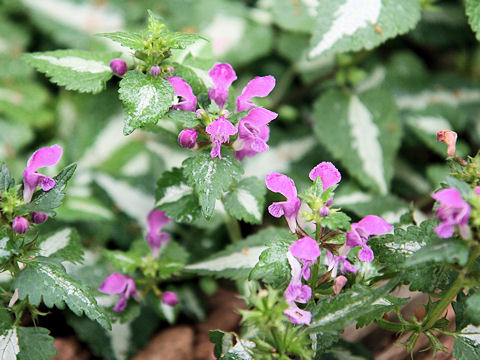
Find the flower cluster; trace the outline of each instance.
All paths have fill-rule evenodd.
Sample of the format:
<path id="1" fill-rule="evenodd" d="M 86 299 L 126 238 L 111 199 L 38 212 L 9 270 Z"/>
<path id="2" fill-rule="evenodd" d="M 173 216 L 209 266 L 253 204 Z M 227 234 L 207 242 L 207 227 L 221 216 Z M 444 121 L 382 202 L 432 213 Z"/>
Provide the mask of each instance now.
<path id="1" fill-rule="evenodd" d="M 236 125 L 229 120 L 232 114 L 226 109 L 227 100 L 229 96 L 229 90 L 232 84 L 237 78 L 235 71 L 229 63 L 216 63 L 208 73 L 214 86 L 208 92 L 211 103 L 216 106 L 209 106 L 207 110 L 201 108 L 197 110 L 197 99 L 188 83 L 180 77 L 174 76 L 166 78 L 174 88 L 177 101 L 170 109 L 195 112 L 205 128 L 200 126 L 195 129 L 183 129 L 178 136 L 178 142 L 182 147 L 191 149 L 195 147 L 199 134 L 206 136 L 212 145 L 211 158 L 221 157 L 221 146 L 231 142 L 231 136 L 237 136 L 232 143 L 235 158 L 241 161 L 247 156 L 251 157 L 258 153 L 268 151 L 269 128 L 268 123 L 278 117 L 276 113 L 257 106 L 251 102 L 254 97 L 265 97 L 272 91 L 275 85 L 274 76 L 256 77 L 246 85 L 236 100 L 236 112 L 241 113 L 245 112 Z"/>
<path id="2" fill-rule="evenodd" d="M 121 312 L 126 308 L 127 302 L 129 297 L 139 298 L 134 279 L 123 274 L 118 273 L 114 273 L 105 278 L 98 291 L 108 294 L 119 294 L 120 298 L 113 310 L 117 312 Z M 150 247 L 152 254 L 152 258 L 155 259 L 159 256 L 161 248 L 169 242 L 170 238 L 170 234 L 160 230 L 172 220 L 167 217 L 164 211 L 156 210 L 151 210 L 147 216 L 147 231 L 146 240 Z M 161 296 L 161 300 L 165 305 L 174 306 L 178 303 L 178 297 L 173 291 L 164 291 Z"/>
<path id="3" fill-rule="evenodd" d="M 341 179 L 341 174 L 331 162 L 322 162 L 310 171 L 309 177 L 314 183 L 308 192 L 303 195 L 298 195 L 294 181 L 285 175 L 277 173 L 271 173 L 266 176 L 266 183 L 268 190 L 282 194 L 287 201 L 277 202 L 270 205 L 268 209 L 270 214 L 275 217 L 285 216 L 290 230 L 298 235 L 299 239 L 288 249 L 287 258 L 291 268 L 291 280 L 285 292 L 285 297 L 289 306 L 284 314 L 295 324 L 309 324 L 311 320 L 310 312 L 300 309 L 296 303 L 305 304 L 312 298 L 312 290 L 309 286 L 302 283 L 302 279 L 309 280 L 311 276 L 310 266 L 318 264 L 321 253 L 320 247 L 324 247 L 330 277 L 334 279 L 333 286 L 334 293 L 338 294 L 347 281 L 346 277 L 338 274 L 356 273 L 357 269 L 350 263 L 347 256 L 352 248 L 361 247 L 358 256 L 359 261 L 370 262 L 375 258 L 373 252 L 367 244 L 370 236 L 385 234 L 391 231 L 393 227 L 380 217 L 372 215 L 366 216 L 358 222 L 351 224 L 350 230 L 345 233 L 346 242 L 341 246 L 328 244 L 325 239 L 342 233 L 333 228 L 324 233 L 325 228 L 321 225 L 325 219 L 332 218 L 339 215 L 336 209 L 330 209 L 333 202 L 333 191 Z M 315 221 L 317 231 L 315 240 L 300 226 L 298 221 L 301 204 L 300 198 L 304 199 L 312 211 L 305 219 Z M 298 259 L 303 263 L 301 267 Z M 313 279 L 315 284 L 317 279 Z"/>
<path id="4" fill-rule="evenodd" d="M 448 238 L 454 235 L 455 227 L 457 225 L 461 236 L 466 239 L 470 237 L 470 229 L 468 224 L 471 210 L 470 206 L 462 197 L 461 193 L 456 188 L 447 188 L 432 194 L 432 196 L 439 204 L 435 211 L 436 215 L 440 222 L 440 224 L 434 229 L 437 235 L 441 238 Z M 478 186 L 475 190 L 479 194 Z"/>

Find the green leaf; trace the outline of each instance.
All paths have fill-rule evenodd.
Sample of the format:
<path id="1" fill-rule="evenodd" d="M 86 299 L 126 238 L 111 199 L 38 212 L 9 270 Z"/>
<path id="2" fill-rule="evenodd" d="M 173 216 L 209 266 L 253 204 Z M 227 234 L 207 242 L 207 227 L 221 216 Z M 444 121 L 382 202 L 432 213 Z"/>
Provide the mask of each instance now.
<path id="1" fill-rule="evenodd" d="M 308 331 L 314 333 L 319 331 L 330 333 L 336 333 L 343 330 L 346 326 L 360 319 L 360 324 L 365 325 L 368 320 L 377 318 L 389 311 L 404 300 L 391 301 L 392 297 L 386 297 L 398 281 L 394 281 L 388 283 L 380 288 L 374 289 L 357 284 L 350 289 L 332 298 L 324 297 L 317 302 L 312 312 L 312 321 Z"/>
<path id="2" fill-rule="evenodd" d="M 68 261 L 74 263 L 81 263 L 83 260 L 83 248 L 78 234 L 76 230 L 72 228 L 66 228 L 50 234 L 42 236 L 38 242 L 41 256 L 53 258 L 59 261 Z"/>
<path id="3" fill-rule="evenodd" d="M 32 202 L 21 206 L 14 211 L 19 212 L 22 214 L 27 214 L 33 212 L 44 212 L 50 215 L 55 215 L 54 209 L 60 206 L 65 196 L 65 190 L 67 183 L 73 175 L 77 166 L 74 162 L 66 167 L 54 178 L 56 182 L 55 186 L 49 191 L 38 190 L 33 196 Z"/>
<path id="4" fill-rule="evenodd" d="M 226 333 L 222 331 L 218 330 L 209 331 L 209 338 L 211 343 L 215 344 L 214 351 L 215 358 L 219 358 L 225 354 L 233 347 L 233 343 L 234 337 L 231 333 Z"/>
<path id="5" fill-rule="evenodd" d="M 161 276 L 166 278 L 179 273 L 183 269 L 185 264 L 188 260 L 189 254 L 184 247 L 174 241 L 169 241 L 169 243 L 161 249 L 158 262 L 159 270 Z"/>
<path id="6" fill-rule="evenodd" d="M 253 267 L 257 264 L 260 255 L 266 248 L 265 244 L 270 240 L 274 240 L 288 236 L 289 232 L 285 229 L 275 228 L 267 228 L 254 235 L 249 236 L 244 240 L 228 246 L 223 250 L 208 258 L 200 262 L 185 266 L 186 271 L 201 275 L 211 275 L 217 277 L 223 277 L 233 279 L 246 279 Z"/>
<path id="7" fill-rule="evenodd" d="M 456 336 L 454 345 L 453 350 L 453 357 L 457 360 L 471 360 L 480 358 L 480 344 L 471 339 L 464 336 Z"/>
<path id="8" fill-rule="evenodd" d="M 214 354 L 217 360 L 253 360 L 252 356 L 250 355 L 251 349 L 255 344 L 251 342 L 240 339 L 233 333 L 229 333 L 218 330 L 209 331 L 209 337 L 211 343 L 215 344 L 214 350 Z M 233 344 L 235 339 L 237 344 L 233 345 Z"/>
<path id="9" fill-rule="evenodd" d="M 20 350 L 17 357 L 18 360 L 49 360 L 58 353 L 53 345 L 54 339 L 49 334 L 51 333 L 47 329 L 39 327 L 19 327 L 17 330 L 18 339 Z"/>
<path id="10" fill-rule="evenodd" d="M 55 50 L 57 51 L 42 52 L 23 54 L 21 58 L 41 72 L 45 74 L 54 83 L 61 86 L 65 86 L 67 90 L 76 90 L 83 92 L 97 93 L 105 89 L 106 83 L 113 75 L 113 73 L 109 66 L 110 61 L 118 56 L 118 53 L 96 53 L 79 50 Z"/>
<path id="11" fill-rule="evenodd" d="M 468 17 L 468 21 L 472 29 L 476 34 L 476 35 L 477 40 L 480 40 L 480 2 L 477 0 L 466 0 L 466 13 Z"/>
<path id="12" fill-rule="evenodd" d="M 235 185 L 232 190 L 225 195 L 224 201 L 225 209 L 229 214 L 237 219 L 253 224 L 261 224 L 262 222 L 266 190 L 265 184 L 256 177 L 250 177 L 245 179 L 244 179 Z"/>
<path id="13" fill-rule="evenodd" d="M 276 0 L 273 4 L 272 11 L 275 22 L 283 29 L 294 32 L 301 32 L 310 34 L 315 22 L 315 18 L 318 14 L 317 6 L 317 2 L 300 1 L 296 2 L 289 0 Z"/>
<path id="14" fill-rule="evenodd" d="M 17 359 L 17 355 L 20 351 L 19 346 L 19 341 L 17 333 L 17 328 L 11 328 L 7 329 L 4 329 L 4 331 L 0 332 L 0 359 L 13 360 Z"/>
<path id="15" fill-rule="evenodd" d="M 480 295 L 479 293 L 475 293 L 467 298 L 466 301 L 466 307 L 465 314 L 469 319 L 472 324 L 476 325 L 480 325 Z"/>
<path id="16" fill-rule="evenodd" d="M 347 215 L 344 213 L 340 211 L 330 211 L 329 215 L 328 216 L 321 219 L 320 224 L 327 227 L 332 230 L 340 230 L 338 229 L 349 230 L 350 228 L 350 222 L 351 218 Z"/>
<path id="17" fill-rule="evenodd" d="M 351 51 L 357 51 L 361 49 L 371 49 L 388 39 L 407 32 L 412 29 L 420 19 L 420 3 L 416 0 L 401 0 L 392 2 L 383 0 L 343 0 L 332 2 L 319 2 L 316 10 L 319 16 L 314 26 L 309 55 L 312 58 L 329 54 Z M 359 7 L 363 11 L 358 11 Z"/>
<path id="18" fill-rule="evenodd" d="M 209 152 L 201 152 L 195 156 L 187 159 L 181 164 L 184 166 L 183 173 L 187 180 L 188 185 L 192 186 L 199 200 L 203 215 L 208 219 L 213 215 L 216 200 L 221 198 L 224 191 L 227 191 L 234 181 L 239 178 L 243 173 L 243 168 L 238 161 L 233 158 L 230 154 L 222 153 L 222 159 L 218 158 L 212 159 Z"/>
<path id="19" fill-rule="evenodd" d="M 145 45 L 146 36 L 142 33 L 128 32 L 130 33 L 122 32 L 114 32 L 112 33 L 101 33 L 96 35 L 110 39 L 118 43 L 123 46 L 130 48 L 132 50 L 143 50 Z"/>
<path id="20" fill-rule="evenodd" d="M 160 118 L 165 114 L 172 105 L 174 100 L 174 91 L 172 85 L 167 81 L 159 77 L 144 74 L 138 71 L 129 71 L 122 79 L 120 83 L 119 96 L 122 101 L 126 114 L 124 129 L 124 134 L 127 135 L 131 133 L 136 129 L 148 125 L 155 125 Z"/>
<path id="21" fill-rule="evenodd" d="M 269 237 L 269 240 L 266 244 L 266 249 L 261 254 L 258 262 L 249 274 L 249 280 L 260 279 L 264 282 L 273 284 L 275 288 L 287 282 L 290 277 L 291 269 L 286 257 L 289 247 L 295 242 L 296 237 L 285 229 L 283 232 L 278 232 Z"/>
<path id="22" fill-rule="evenodd" d="M 469 251 L 468 245 L 464 242 L 458 239 L 452 239 L 436 239 L 427 245 L 415 252 L 412 256 L 408 258 L 405 264 L 408 267 L 426 263 L 431 261 L 449 263 L 457 263 L 462 266 L 465 265 L 468 259 Z"/>
<path id="23" fill-rule="evenodd" d="M 349 174 L 365 186 L 381 194 L 386 194 L 393 175 L 393 165 L 400 143 L 402 132 L 402 126 L 396 106 L 393 100 L 385 90 L 374 89 L 358 95 L 348 94 L 339 90 L 333 90 L 320 97 L 314 105 L 315 132 L 319 141 L 347 168 Z"/>
<path id="24" fill-rule="evenodd" d="M 4 191 L 7 191 L 15 185 L 15 181 L 11 176 L 9 170 L 5 164 L 1 162 L 0 173 L 0 193 Z"/>
<path id="25" fill-rule="evenodd" d="M 394 309 L 399 309 L 407 304 L 410 298 L 399 298 L 391 295 L 387 295 L 377 300 L 371 305 L 372 309 L 366 314 L 357 318 L 356 321 L 356 327 L 360 328 L 369 324 L 375 320 L 382 318 L 384 314 L 389 312 Z"/>
<path id="26" fill-rule="evenodd" d="M 34 306 L 38 306 L 42 300 L 46 306 L 50 308 L 55 306 L 63 310 L 65 302 L 73 312 L 79 316 L 83 313 L 91 319 L 96 321 L 106 329 L 112 329 L 108 318 L 98 305 L 94 297 L 88 288 L 78 281 L 67 275 L 63 266 L 52 259 L 39 256 L 29 262 L 25 268 L 21 271 L 14 284 L 14 288 L 18 288 L 19 292 L 19 298 L 22 300 L 28 297 L 29 302 Z"/>
<path id="27" fill-rule="evenodd" d="M 193 188 L 187 185 L 187 181 L 184 176 L 181 168 L 174 168 L 170 171 L 164 172 L 157 182 L 156 197 L 156 208 L 160 209 L 165 211 L 167 216 L 178 222 L 189 223 L 195 220 L 201 213 L 201 209 L 197 197 L 193 192 Z"/>

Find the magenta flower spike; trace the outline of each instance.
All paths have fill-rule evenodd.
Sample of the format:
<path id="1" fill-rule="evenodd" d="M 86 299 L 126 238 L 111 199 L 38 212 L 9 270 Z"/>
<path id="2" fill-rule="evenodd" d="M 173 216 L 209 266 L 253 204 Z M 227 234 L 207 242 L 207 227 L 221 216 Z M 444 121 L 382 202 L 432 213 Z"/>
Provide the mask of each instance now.
<path id="1" fill-rule="evenodd" d="M 186 81 L 181 78 L 176 76 L 173 76 L 165 79 L 174 87 L 175 96 L 180 98 L 179 102 L 173 105 L 170 109 L 172 110 L 195 111 L 197 103 L 197 99 L 193 92 L 191 87 Z"/>
<path id="2" fill-rule="evenodd" d="M 244 88 L 240 96 L 236 99 L 237 112 L 241 112 L 256 107 L 251 101 L 252 98 L 257 97 L 264 97 L 268 95 L 272 91 L 275 86 L 275 78 L 271 75 L 263 77 L 256 77 L 249 82 Z"/>
<path id="3" fill-rule="evenodd" d="M 221 144 L 229 142 L 229 137 L 236 134 L 238 132 L 237 128 L 230 123 L 225 117 L 221 116 L 216 120 L 214 121 L 206 127 L 206 131 L 210 136 L 210 140 L 214 145 L 214 146 L 211 152 L 211 158 L 219 157 L 221 160 Z"/>
<path id="4" fill-rule="evenodd" d="M 301 273 L 304 279 L 308 280 L 310 276 L 310 270 L 309 266 L 315 262 L 321 253 L 318 243 L 313 239 L 309 237 L 303 237 L 297 241 L 289 247 L 289 251 L 292 255 L 301 260 L 303 265 Z"/>
<path id="5" fill-rule="evenodd" d="M 33 223 L 36 224 L 41 224 L 47 221 L 48 217 L 49 216 L 45 213 L 41 212 L 32 212 L 32 214 L 31 218 Z"/>
<path id="6" fill-rule="evenodd" d="M 180 133 L 178 137 L 178 141 L 180 145 L 184 148 L 186 148 L 190 149 L 194 148 L 196 143 L 197 137 L 197 132 L 193 129 L 185 129 L 180 132 Z"/>
<path id="7" fill-rule="evenodd" d="M 107 294 L 120 294 L 120 298 L 119 300 L 113 309 L 114 311 L 119 312 L 123 311 L 126 307 L 128 298 L 136 295 L 136 288 L 135 283 L 133 279 L 129 277 L 119 273 L 114 273 L 105 278 L 103 282 L 99 288 L 99 292 L 100 291 Z"/>
<path id="8" fill-rule="evenodd" d="M 117 75 L 122 76 L 126 74 L 127 70 L 127 66 L 126 62 L 122 59 L 118 58 L 111 60 L 110 65 L 111 70 Z"/>
<path id="9" fill-rule="evenodd" d="M 162 296 L 162 302 L 167 305 L 172 306 L 174 306 L 178 304 L 178 297 L 175 292 L 169 291 L 165 291 Z"/>
<path id="10" fill-rule="evenodd" d="M 278 218 L 284 215 L 291 231 L 296 232 L 296 222 L 301 203 L 299 198 L 297 196 L 297 190 L 295 184 L 292 179 L 282 174 L 272 172 L 266 176 L 266 186 L 271 191 L 279 193 L 286 197 L 287 201 L 274 203 L 269 206 L 268 210 L 271 215 Z"/>
<path id="11" fill-rule="evenodd" d="M 366 245 L 371 235 L 380 235 L 385 234 L 393 230 L 393 226 L 389 224 L 382 218 L 374 215 L 370 215 L 365 217 L 357 223 L 351 224 L 351 231 L 347 232 L 346 245 L 351 248 L 357 246 L 361 246 L 362 248 L 358 255 L 360 260 L 366 262 L 371 262 L 374 257 L 373 251 Z"/>
<path id="12" fill-rule="evenodd" d="M 62 148 L 57 145 L 53 145 L 53 146 L 41 148 L 35 152 L 33 154 L 27 162 L 27 166 L 23 172 L 24 188 L 23 198 L 26 203 L 30 203 L 34 192 L 39 185 L 45 191 L 50 191 L 56 184 L 55 180 L 45 175 L 37 173 L 37 170 L 44 167 L 48 167 L 57 164 L 61 157 L 63 152 Z"/>
<path id="13" fill-rule="evenodd" d="M 276 113 L 263 108 L 254 108 L 244 118 L 240 119 L 238 127 L 239 135 L 237 140 L 241 145 L 240 149 L 235 154 L 236 158 L 241 161 L 246 156 L 252 156 L 258 153 L 267 151 L 269 148 L 266 143 L 269 137 L 269 129 L 268 124 L 278 116 Z"/>
<path id="14" fill-rule="evenodd" d="M 231 65 L 227 63 L 216 63 L 208 73 L 214 84 L 214 88 L 209 90 L 209 98 L 215 102 L 221 110 L 224 107 L 228 97 L 229 92 L 229 88 L 233 82 L 237 79 L 236 73 Z"/>
<path id="15" fill-rule="evenodd" d="M 300 324 L 309 325 L 311 322 L 311 313 L 308 311 L 300 309 L 295 303 L 290 303 L 288 309 L 284 311 L 284 315 L 286 315 L 293 324 Z"/>
<path id="16" fill-rule="evenodd" d="M 28 220 L 23 217 L 16 217 L 13 221 L 12 226 L 13 231 L 18 234 L 23 234 L 27 232 L 29 228 L 29 224 Z"/>
<path id="17" fill-rule="evenodd" d="M 341 174 L 334 165 L 330 162 L 322 162 L 316 166 L 311 170 L 309 174 L 309 178 L 313 181 L 318 177 L 320 177 L 322 181 L 323 187 L 323 191 L 335 185 L 341 181 Z"/>
<path id="18" fill-rule="evenodd" d="M 299 262 L 298 262 L 290 251 L 287 254 L 287 258 L 291 267 L 291 279 L 289 284 L 285 292 L 286 301 L 289 303 L 297 302 L 302 303 L 307 303 L 311 296 L 312 292 L 311 288 L 307 285 L 302 285 L 302 270 Z"/>
<path id="19" fill-rule="evenodd" d="M 437 235 L 441 238 L 450 238 L 453 234 L 455 225 L 458 225 L 460 233 L 463 238 L 468 238 L 470 233 L 468 225 L 471 209 L 469 204 L 465 201 L 463 199 L 459 191 L 453 188 L 450 188 L 441 190 L 431 195 L 434 199 L 440 203 L 436 210 L 436 217 L 440 220 L 440 224 L 434 229 Z"/>
<path id="20" fill-rule="evenodd" d="M 166 216 L 164 211 L 158 210 L 151 210 L 147 217 L 147 225 L 148 229 L 147 236 L 147 241 L 151 249 L 153 256 L 156 257 L 159 251 L 163 245 L 167 244 L 170 238 L 170 234 L 166 232 L 161 232 L 161 229 L 172 220 Z"/>

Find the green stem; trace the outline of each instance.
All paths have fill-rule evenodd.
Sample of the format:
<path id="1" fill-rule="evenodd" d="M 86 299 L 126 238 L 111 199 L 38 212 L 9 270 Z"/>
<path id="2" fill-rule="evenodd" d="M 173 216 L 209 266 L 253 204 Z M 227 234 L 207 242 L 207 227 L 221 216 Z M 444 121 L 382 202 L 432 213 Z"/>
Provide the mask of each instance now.
<path id="1" fill-rule="evenodd" d="M 414 325 L 416 324 L 402 324 L 391 322 L 383 319 L 379 319 L 375 321 L 377 325 L 383 328 L 391 331 L 400 332 L 407 332 L 415 330 L 418 327 Z"/>
<path id="2" fill-rule="evenodd" d="M 234 218 L 229 215 L 227 215 L 225 224 L 230 238 L 233 244 L 234 243 L 235 243 L 241 240 L 242 240 L 242 236 L 240 226 L 238 221 Z"/>
<path id="3" fill-rule="evenodd" d="M 445 292 L 440 300 L 435 303 L 435 306 L 431 312 L 427 315 L 421 327 L 425 330 L 431 329 L 447 308 L 455 297 L 462 289 L 465 285 L 465 279 L 468 274 L 472 269 L 478 256 L 479 252 L 479 247 L 475 246 L 471 250 L 469 258 L 465 267 L 459 274 L 457 278 L 450 288 Z"/>

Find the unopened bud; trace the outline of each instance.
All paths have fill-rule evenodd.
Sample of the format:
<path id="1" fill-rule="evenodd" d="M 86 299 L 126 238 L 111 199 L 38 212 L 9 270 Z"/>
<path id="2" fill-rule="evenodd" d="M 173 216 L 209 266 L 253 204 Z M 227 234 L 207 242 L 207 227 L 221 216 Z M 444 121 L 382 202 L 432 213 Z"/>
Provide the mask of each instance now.
<path id="1" fill-rule="evenodd" d="M 16 217 L 13 222 L 12 225 L 13 230 L 17 233 L 19 234 L 23 234 L 26 233 L 29 227 L 29 223 L 28 220 L 23 217 Z"/>
<path id="2" fill-rule="evenodd" d="M 320 216 L 325 217 L 327 217 L 329 215 L 330 211 L 329 207 L 325 206 L 322 206 L 319 211 L 320 212 Z"/>
<path id="3" fill-rule="evenodd" d="M 224 118 L 228 118 L 230 114 L 230 113 L 227 109 L 223 109 L 220 113 L 220 115 L 226 117 Z"/>
<path id="4" fill-rule="evenodd" d="M 337 277 L 336 277 L 334 281 L 333 288 L 335 295 L 338 295 L 346 283 L 347 282 L 347 278 L 345 276 L 341 275 Z"/>
<path id="5" fill-rule="evenodd" d="M 197 109 L 199 110 L 196 110 L 196 115 L 198 119 L 200 119 L 206 114 L 205 110 L 201 109 Z"/>
<path id="6" fill-rule="evenodd" d="M 161 71 L 160 67 L 158 66 L 152 66 L 150 69 L 150 73 L 152 76 L 156 76 L 160 75 Z"/>
<path id="7" fill-rule="evenodd" d="M 174 67 L 169 67 L 167 68 L 170 73 L 173 73 L 175 71 Z"/>
<path id="8" fill-rule="evenodd" d="M 125 61 L 121 59 L 117 58 L 115 59 L 113 59 L 110 63 L 110 67 L 113 72 L 118 75 L 121 76 L 125 75 L 127 71 L 127 65 Z"/>
<path id="9" fill-rule="evenodd" d="M 45 222 L 48 218 L 48 216 L 46 213 L 40 212 L 33 212 L 32 215 L 31 219 L 34 224 L 41 224 Z"/>
<path id="10" fill-rule="evenodd" d="M 174 292 L 170 291 L 165 291 L 162 296 L 162 302 L 167 305 L 172 306 L 174 306 L 178 304 L 178 297 Z"/>
<path id="11" fill-rule="evenodd" d="M 180 133 L 178 137 L 178 141 L 180 145 L 184 148 L 188 148 L 190 149 L 194 147 L 196 143 L 197 135 L 196 131 L 192 129 L 185 129 L 180 132 Z"/>
<path id="12" fill-rule="evenodd" d="M 454 132 L 450 130 L 441 130 L 437 132 L 437 142 L 443 142 L 447 144 L 447 155 L 450 157 L 454 157 L 455 155 L 456 146 L 457 134 Z"/>

